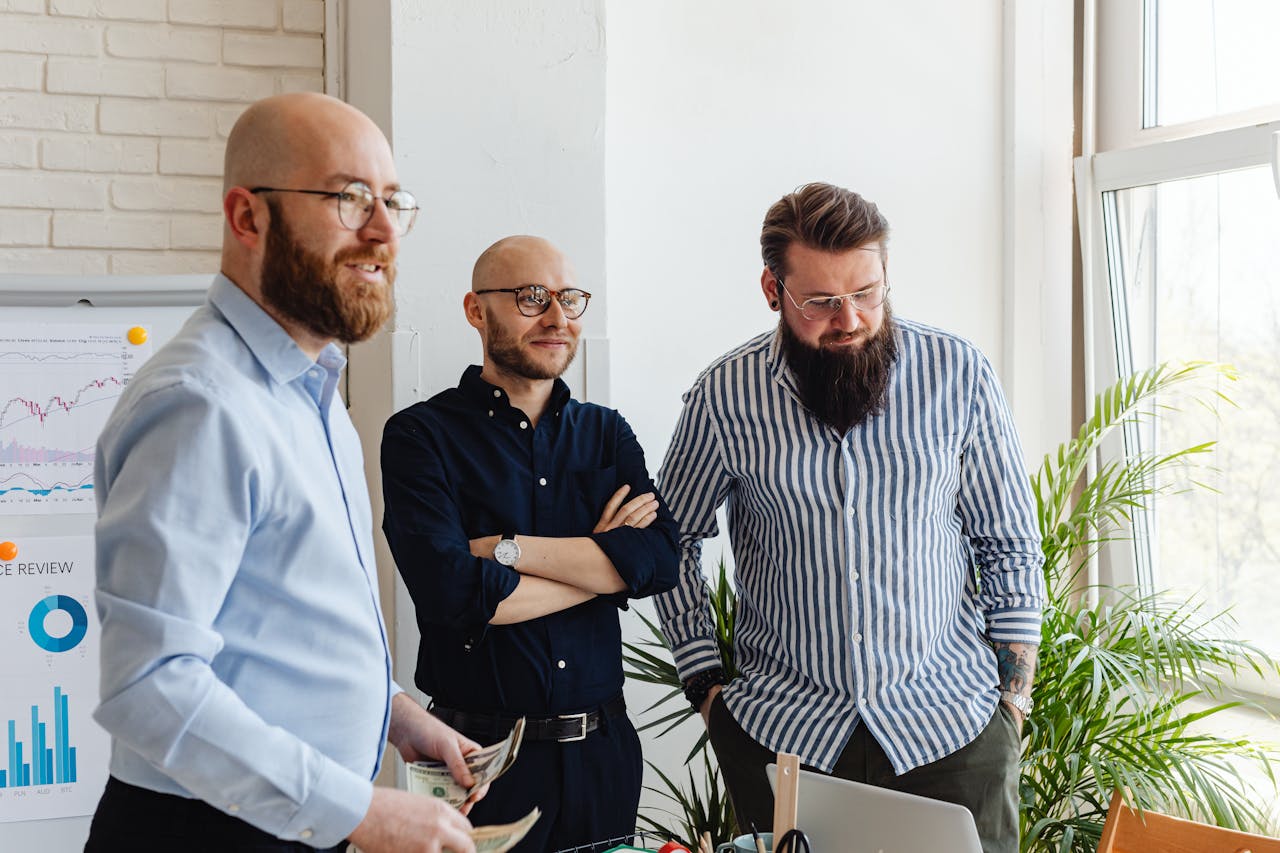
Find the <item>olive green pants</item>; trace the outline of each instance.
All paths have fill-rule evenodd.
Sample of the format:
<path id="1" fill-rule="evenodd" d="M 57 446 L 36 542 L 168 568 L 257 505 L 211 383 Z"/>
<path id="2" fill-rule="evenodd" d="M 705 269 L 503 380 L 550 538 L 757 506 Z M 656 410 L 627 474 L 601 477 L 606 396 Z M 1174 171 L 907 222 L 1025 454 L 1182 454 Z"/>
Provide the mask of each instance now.
<path id="1" fill-rule="evenodd" d="M 1021 737 L 1011 712 L 1001 702 L 989 723 L 970 744 L 936 761 L 896 776 L 890 761 L 864 725 L 857 726 L 830 775 L 966 806 L 973 815 L 984 853 L 1017 853 L 1019 848 L 1018 789 Z M 736 814 L 740 832 L 746 832 L 750 821 L 760 831 L 772 828 L 774 801 L 765 766 L 777 760 L 775 754 L 755 741 L 738 724 L 719 695 L 710 707 L 709 736 Z"/>

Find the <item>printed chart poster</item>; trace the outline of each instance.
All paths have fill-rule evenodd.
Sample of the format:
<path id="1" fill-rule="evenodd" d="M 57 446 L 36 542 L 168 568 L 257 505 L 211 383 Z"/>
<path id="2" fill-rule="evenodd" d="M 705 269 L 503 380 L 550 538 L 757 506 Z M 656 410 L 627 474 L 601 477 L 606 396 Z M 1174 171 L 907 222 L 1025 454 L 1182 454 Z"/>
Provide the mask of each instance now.
<path id="1" fill-rule="evenodd" d="M 91 718 L 98 696 L 99 623 L 93 604 L 93 537 L 28 537 L 7 535 L 0 521 L 0 648 L 0 738 L 6 746 L 0 757 L 0 822 L 21 821 L 91 815 L 106 783 L 110 740 Z"/>
<path id="2" fill-rule="evenodd" d="M 146 327 L 121 324 L 0 324 L 0 516 L 94 512 L 93 475 L 94 450 L 97 437 L 128 380 L 151 352 Z"/>

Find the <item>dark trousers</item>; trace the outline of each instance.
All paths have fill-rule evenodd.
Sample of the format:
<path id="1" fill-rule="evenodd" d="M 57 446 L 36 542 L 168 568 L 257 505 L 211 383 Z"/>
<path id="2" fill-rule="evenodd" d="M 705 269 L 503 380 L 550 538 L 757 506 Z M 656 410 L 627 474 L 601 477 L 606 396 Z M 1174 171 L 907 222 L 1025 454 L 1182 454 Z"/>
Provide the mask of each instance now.
<path id="1" fill-rule="evenodd" d="M 642 764 L 640 744 L 637 732 L 625 713 L 606 720 L 602 726 L 579 742 L 525 741 L 520 746 L 518 759 L 504 775 L 493 782 L 487 796 L 476 804 L 469 816 L 473 826 L 513 822 L 523 817 L 537 805 L 543 816 L 511 853 L 549 853 L 631 835 L 634 831 L 641 786 Z M 605 843 L 596 849 L 604 850 L 615 845 Z M 472 733 L 462 730 L 463 735 L 477 739 Z M 478 738 L 484 743 L 487 733 Z"/>
<path id="2" fill-rule="evenodd" d="M 85 853 L 211 853 L 317 853 L 315 848 L 302 843 L 281 840 L 217 809 L 202 801 L 157 792 L 127 784 L 110 776 L 93 818 Z M 347 849 L 347 842 L 325 849 L 331 853 L 341 853 Z"/>
<path id="3" fill-rule="evenodd" d="M 897 776 L 889 760 L 864 724 L 857 726 L 830 775 L 965 806 L 973 814 L 984 853 L 1017 853 L 1019 847 L 1018 782 L 1020 769 L 1021 737 L 1010 711 L 1001 703 L 989 723 L 973 741 L 955 753 Z M 709 735 L 742 832 L 750 820 L 760 830 L 772 828 L 774 799 L 764 766 L 776 761 L 776 755 L 750 737 L 735 720 L 719 695 L 710 707 Z"/>

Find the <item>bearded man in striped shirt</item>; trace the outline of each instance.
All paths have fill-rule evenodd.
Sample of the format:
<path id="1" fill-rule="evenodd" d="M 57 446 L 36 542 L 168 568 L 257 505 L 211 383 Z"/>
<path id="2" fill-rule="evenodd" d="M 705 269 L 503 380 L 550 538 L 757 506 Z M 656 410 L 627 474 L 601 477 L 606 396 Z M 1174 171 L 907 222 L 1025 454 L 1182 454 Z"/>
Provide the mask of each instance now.
<path id="1" fill-rule="evenodd" d="M 681 529 L 681 581 L 656 603 L 688 697 L 705 721 L 741 826 L 770 827 L 774 800 L 764 769 L 779 750 L 797 754 L 811 770 L 965 805 L 973 814 L 986 853 L 1018 850 L 1017 788 L 1022 722 L 1029 711 L 1044 593 L 1039 535 L 1018 437 L 994 371 L 980 351 L 956 335 L 892 316 L 887 277 L 888 224 L 875 205 L 844 188 L 818 183 L 802 186 L 770 207 L 762 231 L 762 291 L 780 323 L 713 362 L 692 386 L 658 479 Z M 701 564 L 701 540 L 717 534 L 716 511 L 726 503 L 738 604 L 735 632 L 736 677 L 727 681 L 715 643 Z"/>

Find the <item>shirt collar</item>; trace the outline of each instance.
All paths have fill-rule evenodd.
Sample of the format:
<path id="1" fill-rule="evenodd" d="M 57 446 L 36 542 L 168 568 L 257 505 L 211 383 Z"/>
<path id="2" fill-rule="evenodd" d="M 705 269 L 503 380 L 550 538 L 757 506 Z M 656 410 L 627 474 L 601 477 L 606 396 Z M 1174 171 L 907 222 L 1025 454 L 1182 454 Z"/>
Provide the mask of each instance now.
<path id="1" fill-rule="evenodd" d="M 209 300 L 238 334 L 262 366 L 277 383 L 284 384 L 294 381 L 317 363 L 331 372 L 341 370 L 347 362 L 340 348 L 332 343 L 327 344 L 314 363 L 299 347 L 283 328 L 257 303 L 226 276 L 220 273 L 214 279 L 209 291 Z"/>
<path id="2" fill-rule="evenodd" d="M 492 409 L 497 402 L 502 406 L 510 408 L 509 396 L 505 390 L 481 378 L 482 366 L 472 365 L 465 370 L 459 383 L 459 388 L 466 400 L 480 407 Z M 570 399 L 571 393 L 566 383 L 558 377 L 554 382 L 547 409 L 548 413 L 558 413 Z"/>
<path id="3" fill-rule="evenodd" d="M 767 352 L 767 362 L 774 380 L 798 397 L 798 385 L 793 372 L 782 351 L 781 330 L 780 326 L 774 329 Z"/>

